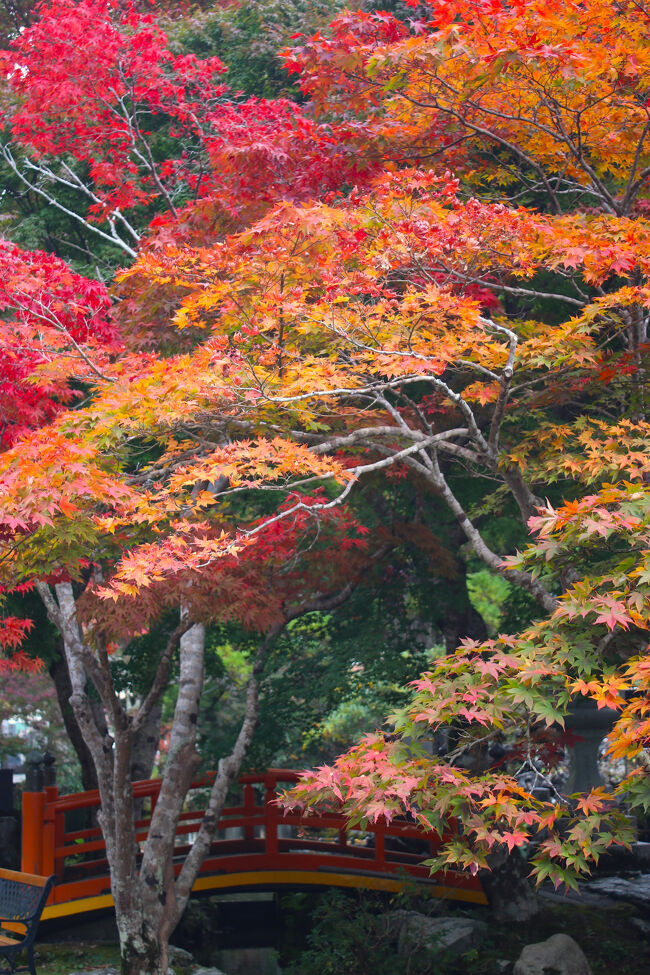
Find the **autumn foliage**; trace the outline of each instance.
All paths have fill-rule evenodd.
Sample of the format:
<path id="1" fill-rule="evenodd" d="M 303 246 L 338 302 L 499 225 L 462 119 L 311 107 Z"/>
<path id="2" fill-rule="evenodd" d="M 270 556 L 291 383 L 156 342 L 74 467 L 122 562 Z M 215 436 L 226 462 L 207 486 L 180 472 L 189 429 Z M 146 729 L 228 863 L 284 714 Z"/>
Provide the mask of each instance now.
<path id="1" fill-rule="evenodd" d="M 7 241 L 0 242 L 0 308 L 5 320 L 0 323 L 0 386 L 2 427 L 0 444 L 3 448 L 12 444 L 30 429 L 44 424 L 78 396 L 70 386 L 70 379 L 101 375 L 102 366 L 117 348 L 117 331 L 111 315 L 109 294 L 103 285 L 74 274 L 59 258 L 40 252 L 26 252 Z"/>
<path id="2" fill-rule="evenodd" d="M 459 816 L 464 826 L 442 845 L 435 867 L 485 868 L 492 852 L 534 845 L 533 868 L 538 880 L 573 883 L 611 845 L 631 835 L 619 805 L 647 807 L 650 724 L 647 645 L 649 591 L 647 366 L 650 251 L 646 12 L 641 4 L 443 2 L 405 21 L 387 13 L 344 12 L 323 32 L 296 41 L 282 56 L 310 101 L 242 99 L 227 90 L 222 62 L 173 52 L 155 17 L 103 0 L 55 0 L 13 44 L 5 62 L 15 99 L 6 126 L 31 166 L 78 191 L 87 210 L 76 214 L 129 256 L 113 293 L 66 271 L 57 259 L 5 250 L 17 273 L 3 287 L 7 334 L 31 347 L 13 359 L 29 411 L 15 422 L 0 461 L 0 572 L 7 587 L 37 581 L 55 619 L 69 622 L 47 587 L 75 581 L 77 620 L 101 649 L 86 652 L 87 665 L 108 668 L 101 641 L 128 640 L 181 604 L 194 623 L 233 620 L 261 634 L 359 583 L 366 561 L 390 557 L 349 508 L 370 476 L 414 480 L 430 506 L 458 525 L 468 554 L 508 580 L 536 606 L 518 633 L 465 643 L 420 678 L 388 734 L 373 734 L 330 766 L 307 774 L 287 802 L 309 806 L 340 801 L 355 821 L 408 814 L 434 830 Z M 561 752 L 560 734 L 568 710 L 584 697 L 621 713 L 608 747 L 635 765 L 614 794 L 539 797 L 526 792 L 516 773 L 531 769 L 548 785 Z M 528 541 L 518 554 L 492 531 L 492 516 L 508 519 Z M 447 755 L 432 758 L 427 744 L 443 730 L 455 739 Z M 509 757 L 497 767 L 487 758 L 496 741 Z M 49 353 L 31 346 L 47 327 Z M 85 401 L 64 413 L 82 384 Z"/>
<path id="3" fill-rule="evenodd" d="M 445 0 L 404 21 L 386 13 L 343 12 L 325 33 L 304 40 L 285 52 L 285 63 L 322 112 L 357 112 L 392 157 L 415 158 L 464 170 L 477 185 L 507 192 L 536 188 L 542 208 L 559 212 L 567 209 L 563 197 L 571 191 L 570 210 L 580 203 L 625 215 L 647 195 L 646 179 L 650 156 L 646 142 L 647 110 L 645 94 L 649 67 L 646 39 L 649 12 L 642 3 L 611 4 L 597 0 L 569 6 L 557 0 L 516 0 L 510 3 Z M 480 159 L 486 150 L 491 155 L 487 165 Z"/>
<path id="4" fill-rule="evenodd" d="M 78 191 L 92 223 L 108 223 L 109 235 L 132 257 L 141 235 L 143 212 L 159 228 L 172 221 L 177 237 L 187 225 L 213 232 L 215 221 L 227 225 L 253 219 L 279 198 L 305 199 L 336 187 L 364 170 L 328 125 L 318 123 L 295 102 L 285 99 L 245 98 L 229 90 L 225 77 L 226 66 L 217 58 L 174 53 L 155 16 L 114 0 L 55 0 L 40 7 L 40 18 L 13 41 L 3 60 L 12 91 L 18 99 L 6 122 L 15 144 L 31 152 L 49 178 Z M 88 179 L 82 177 L 74 161 L 87 167 Z"/>

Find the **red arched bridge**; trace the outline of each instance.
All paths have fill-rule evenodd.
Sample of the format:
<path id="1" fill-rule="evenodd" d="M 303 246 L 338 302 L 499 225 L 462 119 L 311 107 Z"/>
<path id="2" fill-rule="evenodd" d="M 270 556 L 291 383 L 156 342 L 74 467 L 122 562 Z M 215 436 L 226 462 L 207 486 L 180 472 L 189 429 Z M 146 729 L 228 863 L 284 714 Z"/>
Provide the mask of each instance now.
<path id="1" fill-rule="evenodd" d="M 315 886 L 362 887 L 392 891 L 412 880 L 428 887 L 435 896 L 481 903 L 486 902 L 479 880 L 467 873 L 451 872 L 432 876 L 422 862 L 441 845 L 436 833 L 427 833 L 405 819 L 369 824 L 365 831 L 347 829 L 344 816 L 338 813 L 284 815 L 275 803 L 278 789 L 298 780 L 298 772 L 274 769 L 262 774 L 241 777 L 242 804 L 224 808 L 215 840 L 194 887 L 195 892 L 225 891 Z M 88 824 L 100 802 L 98 791 L 60 795 L 55 785 L 38 792 L 23 792 L 22 871 L 47 876 L 56 874 L 57 882 L 43 914 L 44 920 L 87 913 L 113 906 L 104 843 L 99 827 Z M 203 817 L 209 779 L 194 783 L 177 829 L 176 844 L 178 868 Z M 136 824 L 138 843 L 145 840 L 162 781 L 154 779 L 134 783 L 133 790 L 142 812 Z"/>

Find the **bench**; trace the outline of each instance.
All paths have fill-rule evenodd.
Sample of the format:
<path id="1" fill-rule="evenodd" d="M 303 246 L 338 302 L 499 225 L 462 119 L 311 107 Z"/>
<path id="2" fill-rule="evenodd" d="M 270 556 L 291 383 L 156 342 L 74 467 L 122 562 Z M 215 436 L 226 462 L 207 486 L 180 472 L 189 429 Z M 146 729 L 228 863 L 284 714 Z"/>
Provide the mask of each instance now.
<path id="1" fill-rule="evenodd" d="M 54 875 L 48 878 L 4 869 L 0 869 L 0 955 L 7 959 L 4 967 L 0 962 L 0 975 L 13 975 L 17 972 L 29 971 L 32 975 L 36 975 L 34 960 L 34 943 L 41 915 L 55 880 Z M 27 966 L 17 967 L 18 958 L 25 949 L 27 953 Z"/>

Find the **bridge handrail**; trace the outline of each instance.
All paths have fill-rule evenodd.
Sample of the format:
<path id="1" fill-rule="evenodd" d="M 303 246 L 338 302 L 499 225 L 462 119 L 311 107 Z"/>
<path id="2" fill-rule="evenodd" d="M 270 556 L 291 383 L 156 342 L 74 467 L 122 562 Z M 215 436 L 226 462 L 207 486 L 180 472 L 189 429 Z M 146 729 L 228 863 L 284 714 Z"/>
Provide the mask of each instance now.
<path id="1" fill-rule="evenodd" d="M 100 828 L 92 827 L 80 830 L 65 830 L 65 813 L 81 810 L 91 811 L 101 806 L 99 790 L 60 795 L 56 786 L 48 786 L 41 792 L 24 792 L 23 797 L 23 832 L 22 869 L 28 872 L 45 875 L 55 873 L 62 879 L 65 859 L 70 856 L 94 852 L 105 848 Z M 265 826 L 269 829 L 279 816 L 279 811 L 269 805 L 269 800 L 275 797 L 278 784 L 298 782 L 298 771 L 273 768 L 262 773 L 248 774 L 241 777 L 240 782 L 244 789 L 244 802 L 240 805 L 223 809 L 219 828 L 243 827 L 250 838 L 255 827 Z M 151 799 L 153 811 L 163 780 L 157 779 L 135 781 L 132 785 L 134 800 Z M 181 814 L 179 832 L 186 833 L 194 831 L 186 823 L 202 819 L 204 809 L 186 810 Z M 192 782 L 191 791 L 209 787 L 215 778 L 213 771 Z M 151 816 L 137 820 L 138 840 L 144 840 Z M 255 801 L 254 789 L 256 785 L 264 787 L 266 795 L 260 804 Z"/>
<path id="2" fill-rule="evenodd" d="M 342 812 L 304 813 L 294 811 L 284 814 L 276 803 L 278 786 L 298 782 L 300 772 L 274 768 L 261 773 L 244 775 L 238 780 L 243 789 L 243 802 L 223 809 L 212 850 L 207 859 L 205 870 L 214 872 L 268 869 L 338 870 L 349 871 L 352 867 L 365 873 L 384 874 L 402 868 L 414 878 L 429 880 L 428 869 L 420 864 L 429 851 L 434 852 L 442 840 L 433 833 L 426 833 L 416 824 L 405 819 L 364 824 L 364 828 L 349 828 Z M 94 811 L 100 804 L 98 790 L 59 796 L 56 786 L 48 786 L 41 793 L 23 793 L 23 871 L 43 875 L 55 874 L 59 880 L 51 899 L 56 904 L 102 893 L 108 889 L 108 867 L 105 855 L 105 844 L 99 827 L 94 825 L 81 829 L 66 829 L 66 815 L 77 810 Z M 198 831 L 205 812 L 204 808 L 185 810 L 180 816 L 175 849 L 179 858 L 189 849 L 189 835 Z M 133 785 L 134 799 L 150 799 L 152 815 L 163 782 L 159 779 L 137 781 Z M 136 842 L 144 843 L 151 821 L 151 815 L 136 820 Z M 387 837 L 393 844 L 411 840 L 419 841 L 418 853 L 387 848 Z M 192 782 L 191 791 L 211 786 L 215 773 L 209 774 Z M 361 833 L 372 834 L 372 845 L 355 845 L 353 836 Z M 241 832 L 239 838 L 219 838 L 219 834 L 232 827 Z M 281 826 L 294 827 L 295 835 L 281 835 Z M 469 889 L 473 880 L 463 885 Z"/>

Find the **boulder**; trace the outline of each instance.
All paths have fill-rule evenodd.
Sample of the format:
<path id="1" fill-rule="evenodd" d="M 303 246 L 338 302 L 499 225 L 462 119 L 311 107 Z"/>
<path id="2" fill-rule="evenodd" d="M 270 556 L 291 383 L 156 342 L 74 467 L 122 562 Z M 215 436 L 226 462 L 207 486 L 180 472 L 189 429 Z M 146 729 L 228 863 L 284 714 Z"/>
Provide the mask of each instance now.
<path id="1" fill-rule="evenodd" d="M 630 918 L 630 922 L 636 929 L 640 931 L 643 936 L 648 940 L 650 940 L 650 921 L 637 917 Z"/>
<path id="2" fill-rule="evenodd" d="M 599 878 L 583 885 L 584 889 L 590 892 L 594 892 L 615 899 L 623 900 L 633 904 L 645 911 L 650 911 L 650 873 L 642 873 L 636 877 L 629 879 L 615 876 Z"/>
<path id="3" fill-rule="evenodd" d="M 173 945 L 169 945 L 169 963 L 172 968 L 194 966 L 196 963 L 191 953 L 183 948 Z"/>
<path id="4" fill-rule="evenodd" d="M 392 912 L 388 915 L 389 931 L 397 942 L 399 955 L 406 956 L 419 949 L 426 949 L 449 953 L 453 955 L 461 955 L 480 944 L 485 934 L 486 926 L 484 922 L 464 917 L 430 917 L 414 911 L 401 910 Z"/>
<path id="5" fill-rule="evenodd" d="M 108 967 L 100 967 L 78 972 L 71 973 L 71 975 L 120 975 L 120 969 L 110 966 Z"/>
<path id="6" fill-rule="evenodd" d="M 577 943 L 568 935 L 559 933 L 552 936 L 545 941 L 525 946 L 515 964 L 513 975 L 592 975 L 591 969 L 584 954 Z"/>

